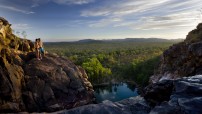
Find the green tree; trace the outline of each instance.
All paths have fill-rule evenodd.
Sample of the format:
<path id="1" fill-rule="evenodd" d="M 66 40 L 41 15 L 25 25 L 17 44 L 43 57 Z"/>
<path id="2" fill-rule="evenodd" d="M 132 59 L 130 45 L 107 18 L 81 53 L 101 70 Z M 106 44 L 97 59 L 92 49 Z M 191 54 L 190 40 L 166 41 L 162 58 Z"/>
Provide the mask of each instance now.
<path id="1" fill-rule="evenodd" d="M 100 62 L 96 57 L 92 57 L 94 58 L 89 59 L 85 62 L 82 64 L 82 67 L 87 71 L 89 78 L 91 82 L 98 83 L 103 82 L 101 81 L 107 77 L 105 76 L 111 75 L 111 70 L 108 68 L 104 68 Z"/>

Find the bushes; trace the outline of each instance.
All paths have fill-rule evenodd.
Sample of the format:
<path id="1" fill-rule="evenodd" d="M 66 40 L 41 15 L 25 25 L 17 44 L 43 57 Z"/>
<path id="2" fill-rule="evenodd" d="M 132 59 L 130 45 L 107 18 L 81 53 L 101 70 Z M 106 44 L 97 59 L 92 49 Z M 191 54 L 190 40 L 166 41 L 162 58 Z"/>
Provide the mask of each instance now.
<path id="1" fill-rule="evenodd" d="M 108 68 L 104 68 L 100 62 L 96 57 L 92 57 L 94 58 L 89 59 L 85 62 L 83 62 L 82 66 L 86 71 L 89 77 L 90 81 L 94 83 L 98 83 L 102 82 L 103 79 L 105 79 L 105 77 L 111 75 L 111 70 Z"/>

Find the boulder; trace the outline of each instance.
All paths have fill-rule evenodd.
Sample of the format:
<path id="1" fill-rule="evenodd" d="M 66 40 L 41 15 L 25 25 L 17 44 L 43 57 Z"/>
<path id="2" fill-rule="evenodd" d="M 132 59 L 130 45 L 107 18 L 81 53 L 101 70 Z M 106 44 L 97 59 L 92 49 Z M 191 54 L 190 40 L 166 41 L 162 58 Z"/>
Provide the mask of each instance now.
<path id="1" fill-rule="evenodd" d="M 172 95 L 173 87 L 173 81 L 171 80 L 164 80 L 162 81 L 158 82 L 160 83 L 151 84 L 144 89 L 144 96 L 145 100 L 149 102 L 151 106 L 154 106 L 159 104 L 164 101 L 168 101 L 170 98 L 171 93 Z"/>

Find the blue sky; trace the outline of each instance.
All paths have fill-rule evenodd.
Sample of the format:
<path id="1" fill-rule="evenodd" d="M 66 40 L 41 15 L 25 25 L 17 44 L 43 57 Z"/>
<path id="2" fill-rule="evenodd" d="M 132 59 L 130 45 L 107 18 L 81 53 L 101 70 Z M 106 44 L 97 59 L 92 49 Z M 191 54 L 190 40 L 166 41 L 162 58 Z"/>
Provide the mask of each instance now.
<path id="1" fill-rule="evenodd" d="M 197 24 L 202 21 L 202 15 L 200 11 L 202 7 L 202 0 L 0 0 L 0 16 L 4 17 L 12 24 L 12 28 L 16 31 L 26 31 L 27 35 L 27 38 L 33 40 L 38 37 L 42 38 L 45 41 L 73 41 L 83 39 L 106 39 L 129 38 L 148 38 L 152 37 L 173 39 L 174 38 L 185 38 L 188 32 L 196 27 Z M 22 37 L 21 33 L 18 35 Z"/>

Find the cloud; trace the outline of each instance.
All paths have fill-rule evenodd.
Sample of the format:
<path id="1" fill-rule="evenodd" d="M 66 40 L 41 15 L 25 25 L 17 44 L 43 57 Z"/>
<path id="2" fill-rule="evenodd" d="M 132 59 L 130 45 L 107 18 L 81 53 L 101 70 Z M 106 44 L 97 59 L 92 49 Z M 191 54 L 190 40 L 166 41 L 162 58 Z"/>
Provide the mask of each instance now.
<path id="1" fill-rule="evenodd" d="M 24 1 L 8 0 L 10 1 L 6 0 L 1 0 L 0 4 L 0 8 L 6 9 L 12 11 L 19 12 L 25 14 L 31 14 L 36 13 L 32 11 L 32 8 L 38 7 L 42 4 L 45 4 L 49 2 L 53 2 L 57 4 L 67 5 L 71 5 L 73 4 L 78 5 L 87 4 L 95 1 L 93 0 L 32 0 Z"/>
<path id="2" fill-rule="evenodd" d="M 58 4 L 63 4 L 67 5 L 72 4 L 78 5 L 87 4 L 95 1 L 93 0 L 51 0 L 54 2 Z"/>
<path id="3" fill-rule="evenodd" d="M 200 7 L 202 3 L 202 1 L 198 0 L 187 1 L 173 0 L 149 0 L 151 1 L 145 0 L 138 1 L 126 0 L 115 1 L 111 0 L 113 1 L 113 3 L 109 2 L 105 3 L 103 6 L 91 8 L 92 9 L 85 10 L 81 12 L 81 16 L 87 16 L 85 17 L 92 16 L 121 16 L 139 13 L 143 13 L 150 12 L 150 13 L 155 12 L 164 12 L 165 10 L 165 13 L 169 12 L 173 12 L 179 10 L 186 10 L 198 7 Z M 107 5 L 107 4 L 111 4 L 112 5 Z"/>
<path id="4" fill-rule="evenodd" d="M 31 5 L 32 8 L 37 7 L 40 5 L 36 3 Z"/>
<path id="5" fill-rule="evenodd" d="M 114 26 L 112 25 L 122 21 L 122 19 L 118 18 L 107 18 L 109 19 L 104 19 L 90 23 L 89 26 L 90 27 L 102 27 L 110 25 Z"/>
<path id="6" fill-rule="evenodd" d="M 81 16 L 87 16 L 85 17 L 92 16 L 121 16 L 130 14 L 135 13 L 140 13 L 145 11 L 150 10 L 153 8 L 154 8 L 167 1 L 168 0 L 160 0 L 162 1 L 158 0 L 154 1 L 154 0 L 147 1 L 147 0 L 138 1 L 124 0 L 126 1 L 122 0 L 120 2 L 114 1 L 114 3 L 105 3 L 108 4 L 112 4 L 110 5 L 106 5 L 96 8 L 98 7 L 87 10 L 85 10 L 81 12 Z"/>
<path id="7" fill-rule="evenodd" d="M 12 27 L 14 30 L 26 30 L 31 28 L 33 27 L 31 27 L 27 24 L 13 24 Z"/>
<path id="8" fill-rule="evenodd" d="M 199 13 L 197 11 L 194 11 L 190 12 L 184 12 L 172 14 L 164 16 L 159 16 L 143 17 L 141 18 L 140 21 L 141 24 L 137 25 L 139 24 L 135 24 L 127 25 L 130 27 L 134 29 L 148 30 L 155 29 L 168 29 L 173 28 L 171 29 L 180 28 L 185 28 L 189 27 L 196 26 L 196 24 L 199 22 L 196 20 L 199 20 L 197 16 L 195 16 Z"/>
<path id="9" fill-rule="evenodd" d="M 94 16 L 106 16 L 110 15 L 110 10 L 106 9 L 97 9 L 93 10 L 88 10 L 82 11 L 81 16 L 87 17 Z"/>
<path id="10" fill-rule="evenodd" d="M 199 21 L 200 20 L 199 15 L 201 15 L 197 9 L 200 9 L 202 5 L 202 1 L 200 0 L 183 1 L 179 0 L 141 0 L 136 1 L 134 0 L 113 0 L 105 2 L 102 6 L 96 7 L 91 7 L 85 10 L 81 11 L 81 16 L 91 18 L 95 17 L 99 17 L 100 19 L 101 20 L 94 21 L 88 26 L 93 27 L 103 27 L 107 26 L 120 27 L 127 27 L 131 29 L 146 30 L 162 29 L 181 28 L 189 28 L 195 26 Z M 117 22 L 110 20 L 115 18 L 117 18 L 121 19 Z"/>
<path id="11" fill-rule="evenodd" d="M 29 11 L 17 8 L 17 7 L 10 6 L 0 5 L 0 9 L 1 8 L 13 11 L 22 13 L 27 14 L 32 14 L 36 12 L 30 11 Z"/>

